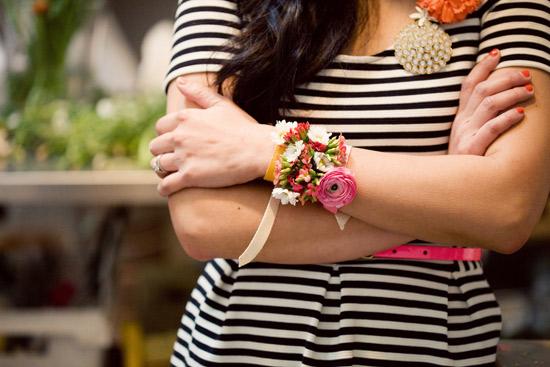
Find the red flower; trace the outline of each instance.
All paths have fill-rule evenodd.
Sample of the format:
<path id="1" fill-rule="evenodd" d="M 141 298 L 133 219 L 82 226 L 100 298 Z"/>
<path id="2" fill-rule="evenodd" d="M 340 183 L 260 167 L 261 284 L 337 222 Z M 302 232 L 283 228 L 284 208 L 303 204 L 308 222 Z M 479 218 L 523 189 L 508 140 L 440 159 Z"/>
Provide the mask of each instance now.
<path id="1" fill-rule="evenodd" d="M 301 192 L 304 188 L 303 186 L 298 183 L 296 183 L 294 177 L 290 176 L 289 175 L 287 179 L 288 181 L 288 182 L 291 186 L 293 191 L 296 192 Z"/>
<path id="2" fill-rule="evenodd" d="M 310 143 L 305 143 L 304 147 L 299 158 L 301 162 L 305 165 L 309 165 L 311 161 L 310 148 Z"/>
<path id="3" fill-rule="evenodd" d="M 343 164 L 347 163 L 346 162 L 346 156 L 347 148 L 345 144 L 345 138 L 341 135 L 340 134 L 338 141 L 339 155 L 338 153 L 337 160 Z"/>
<path id="4" fill-rule="evenodd" d="M 321 143 L 316 141 L 313 141 L 311 144 L 312 147 L 315 151 L 320 152 L 325 152 L 327 147 L 327 145 Z"/>
<path id="5" fill-rule="evenodd" d="M 49 2 L 46 0 L 36 0 L 33 4 L 33 12 L 38 15 L 44 14 L 48 11 L 49 7 Z"/>
<path id="6" fill-rule="evenodd" d="M 310 182 L 307 186 L 304 194 L 310 196 L 315 200 L 317 199 L 317 193 L 318 187 L 314 185 L 314 184 Z"/>

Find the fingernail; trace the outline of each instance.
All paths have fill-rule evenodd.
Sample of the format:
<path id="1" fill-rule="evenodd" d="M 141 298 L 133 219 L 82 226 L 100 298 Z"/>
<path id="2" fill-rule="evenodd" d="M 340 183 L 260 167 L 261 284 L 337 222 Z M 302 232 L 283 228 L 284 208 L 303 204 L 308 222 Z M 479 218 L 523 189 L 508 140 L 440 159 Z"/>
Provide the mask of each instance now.
<path id="1" fill-rule="evenodd" d="M 525 85 L 526 90 L 529 92 L 533 92 L 534 88 L 533 85 L 529 83 L 530 84 Z"/>
<path id="2" fill-rule="evenodd" d="M 523 114 L 524 112 L 524 108 L 522 107 L 517 107 L 516 110 L 518 113 Z"/>
<path id="3" fill-rule="evenodd" d="M 182 77 L 178 78 L 177 83 L 180 85 L 185 85 L 187 82 L 188 81 L 184 78 L 180 78 Z"/>
<path id="4" fill-rule="evenodd" d="M 528 78 L 530 77 L 530 73 L 529 70 L 525 70 L 521 71 L 521 73 L 524 77 Z"/>
<path id="5" fill-rule="evenodd" d="M 489 53 L 490 55 L 494 57 L 498 55 L 499 54 L 499 50 L 495 48 L 496 49 L 491 50 Z"/>

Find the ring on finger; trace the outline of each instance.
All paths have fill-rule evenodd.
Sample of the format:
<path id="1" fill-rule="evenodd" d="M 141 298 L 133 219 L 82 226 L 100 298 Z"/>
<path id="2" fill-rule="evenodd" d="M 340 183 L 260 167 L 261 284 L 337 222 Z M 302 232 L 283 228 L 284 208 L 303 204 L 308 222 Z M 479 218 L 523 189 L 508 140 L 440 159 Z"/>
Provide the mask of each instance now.
<path id="1" fill-rule="evenodd" d="M 156 156 L 152 163 L 152 168 L 156 174 L 164 174 L 168 172 L 162 167 L 161 163 L 161 159 L 163 154 L 158 154 L 160 155 Z"/>

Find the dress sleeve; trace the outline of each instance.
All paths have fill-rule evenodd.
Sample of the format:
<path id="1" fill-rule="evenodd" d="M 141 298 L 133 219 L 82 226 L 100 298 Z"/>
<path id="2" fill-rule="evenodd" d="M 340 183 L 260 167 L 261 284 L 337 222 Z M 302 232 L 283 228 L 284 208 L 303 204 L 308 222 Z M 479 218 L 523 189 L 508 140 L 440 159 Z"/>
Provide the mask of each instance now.
<path id="1" fill-rule="evenodd" d="M 483 6 L 484 10 L 481 17 L 481 28 L 479 50 L 477 63 L 492 49 L 497 48 L 501 51 L 501 61 L 497 68 L 508 67 L 529 67 L 541 69 L 550 73 L 550 0 L 488 0 Z"/>
<path id="2" fill-rule="evenodd" d="M 178 0 L 178 5 L 176 11 L 170 65 L 163 84 L 166 92 L 170 82 L 181 75 L 199 72 L 217 72 L 222 66 L 224 62 L 233 56 L 233 52 L 226 48 L 233 37 L 239 34 L 241 26 L 241 20 L 237 13 L 237 7 L 236 0 Z"/>

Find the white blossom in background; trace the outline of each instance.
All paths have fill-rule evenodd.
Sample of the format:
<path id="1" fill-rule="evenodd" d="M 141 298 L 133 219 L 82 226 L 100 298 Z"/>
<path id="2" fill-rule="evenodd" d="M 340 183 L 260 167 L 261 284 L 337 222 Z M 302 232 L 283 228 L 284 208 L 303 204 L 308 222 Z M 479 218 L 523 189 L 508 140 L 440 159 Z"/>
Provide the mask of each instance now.
<path id="1" fill-rule="evenodd" d="M 15 129 L 20 124 L 21 118 L 21 114 L 18 112 L 12 112 L 8 117 L 6 121 L 6 127 L 11 130 Z"/>
<path id="2" fill-rule="evenodd" d="M 97 102 L 96 107 L 96 112 L 99 117 L 103 119 L 108 119 L 114 116 L 115 114 L 115 108 L 114 104 L 112 100 L 108 98 L 102 98 Z"/>
<path id="3" fill-rule="evenodd" d="M 69 114 L 67 107 L 62 105 L 57 108 L 52 116 L 51 124 L 53 129 L 56 133 L 61 134 L 68 132 L 70 127 Z"/>

